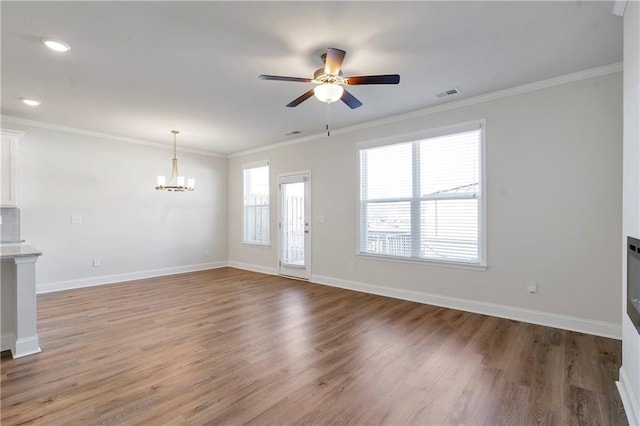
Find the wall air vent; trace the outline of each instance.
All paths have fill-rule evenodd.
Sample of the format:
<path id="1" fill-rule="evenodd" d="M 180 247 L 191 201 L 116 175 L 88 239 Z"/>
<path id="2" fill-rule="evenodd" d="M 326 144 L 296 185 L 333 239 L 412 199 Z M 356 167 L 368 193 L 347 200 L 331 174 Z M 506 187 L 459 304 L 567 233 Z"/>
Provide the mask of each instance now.
<path id="1" fill-rule="evenodd" d="M 459 93 L 459 91 L 457 89 L 453 88 L 454 89 L 449 89 L 447 90 L 436 94 L 436 97 L 440 98 L 443 97 L 454 95 Z"/>
<path id="2" fill-rule="evenodd" d="M 289 136 L 296 135 L 302 133 L 299 131 L 296 130 L 289 132 L 285 134 L 285 136 Z"/>

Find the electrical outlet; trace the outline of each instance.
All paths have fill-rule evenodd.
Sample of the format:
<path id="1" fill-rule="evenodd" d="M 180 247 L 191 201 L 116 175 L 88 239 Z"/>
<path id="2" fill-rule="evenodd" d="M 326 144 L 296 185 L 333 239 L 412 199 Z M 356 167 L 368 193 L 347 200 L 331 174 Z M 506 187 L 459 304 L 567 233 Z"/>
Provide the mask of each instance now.
<path id="1" fill-rule="evenodd" d="M 267 259 L 269 258 L 269 252 L 265 250 L 264 254 L 264 258 Z"/>
<path id="2" fill-rule="evenodd" d="M 101 259 L 99 258 L 94 258 L 93 261 L 93 267 L 100 267 L 101 265 Z"/>
<path id="3" fill-rule="evenodd" d="M 209 256 L 209 250 L 207 249 L 204 250 L 204 255 L 205 257 Z"/>
<path id="4" fill-rule="evenodd" d="M 355 262 L 351 261 L 349 264 L 349 270 L 355 270 Z"/>
<path id="5" fill-rule="evenodd" d="M 537 293 L 538 291 L 538 284 L 537 280 L 534 280 L 532 279 L 527 281 L 527 289 L 529 293 Z"/>

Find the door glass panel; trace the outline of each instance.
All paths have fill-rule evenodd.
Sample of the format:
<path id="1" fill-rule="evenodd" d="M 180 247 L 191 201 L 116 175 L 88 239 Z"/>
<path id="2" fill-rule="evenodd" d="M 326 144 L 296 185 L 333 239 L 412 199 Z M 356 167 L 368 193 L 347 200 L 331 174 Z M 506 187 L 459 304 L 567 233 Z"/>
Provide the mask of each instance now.
<path id="1" fill-rule="evenodd" d="M 305 267 L 305 231 L 306 227 L 305 218 L 305 204 L 304 196 L 305 182 L 295 182 L 282 184 L 282 251 L 282 263 L 288 265 L 301 267 Z"/>

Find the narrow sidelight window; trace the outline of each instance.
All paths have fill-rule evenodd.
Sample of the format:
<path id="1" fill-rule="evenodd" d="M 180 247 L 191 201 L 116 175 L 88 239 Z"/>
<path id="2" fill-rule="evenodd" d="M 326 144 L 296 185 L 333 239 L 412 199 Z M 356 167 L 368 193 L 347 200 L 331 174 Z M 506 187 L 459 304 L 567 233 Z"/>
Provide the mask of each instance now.
<path id="1" fill-rule="evenodd" d="M 269 161 L 250 164 L 243 166 L 244 200 L 244 222 L 243 242 L 249 244 L 266 245 L 270 245 L 270 232 L 269 228 L 270 220 L 269 187 Z"/>

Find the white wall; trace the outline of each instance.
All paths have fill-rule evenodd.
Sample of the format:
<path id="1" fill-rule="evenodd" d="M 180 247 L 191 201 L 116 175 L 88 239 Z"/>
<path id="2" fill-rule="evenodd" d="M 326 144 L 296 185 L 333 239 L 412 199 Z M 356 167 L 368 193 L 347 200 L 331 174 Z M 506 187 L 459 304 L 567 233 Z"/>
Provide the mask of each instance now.
<path id="1" fill-rule="evenodd" d="M 636 1 L 629 1 L 626 6 L 624 16 L 624 169 L 623 192 L 623 247 L 626 247 L 626 236 L 633 236 L 640 239 L 640 4 Z M 623 253 L 622 281 L 623 295 L 622 304 L 623 308 L 622 323 L 623 355 L 623 365 L 620 371 L 620 386 L 621 394 L 630 423 L 636 425 L 640 424 L 640 336 L 626 314 L 626 253 Z"/>
<path id="2" fill-rule="evenodd" d="M 334 134 L 330 137 L 231 157 L 229 161 L 229 259 L 234 265 L 275 273 L 277 264 L 276 233 L 272 234 L 272 248 L 262 248 L 242 245 L 242 164 L 267 159 L 271 161 L 272 195 L 272 230 L 277 229 L 275 180 L 278 174 L 303 170 L 312 171 L 312 280 L 505 316 L 619 337 L 621 309 L 620 241 L 622 192 L 622 75 L 618 72 L 599 77 L 346 133 Z M 476 271 L 367 259 L 356 255 L 357 243 L 358 175 L 357 142 L 486 118 L 488 221 L 488 271 Z M 525 288 L 527 279 L 539 280 L 539 294 L 529 294 Z M 340 104 L 334 104 L 332 114 L 353 113 Z M 326 222 L 318 223 L 317 216 L 325 216 Z M 349 270 L 349 262 L 355 262 L 355 270 Z"/>
<path id="3" fill-rule="evenodd" d="M 172 151 L 170 147 L 165 149 L 35 127 L 2 123 L 6 127 L 27 132 L 18 143 L 18 202 L 22 215 L 22 239 L 45 252 L 37 263 L 37 282 L 39 292 L 63 288 L 124 280 L 139 277 L 213 266 L 227 260 L 227 158 L 180 152 L 180 143 L 178 155 L 181 174 L 196 178 L 197 190 L 191 193 L 168 193 L 154 190 L 156 175 L 170 175 Z M 81 215 L 83 224 L 71 224 L 71 215 Z M 92 267 L 93 258 L 101 259 L 101 267 Z M 209 255 L 204 257 L 204 250 L 209 250 Z"/>

